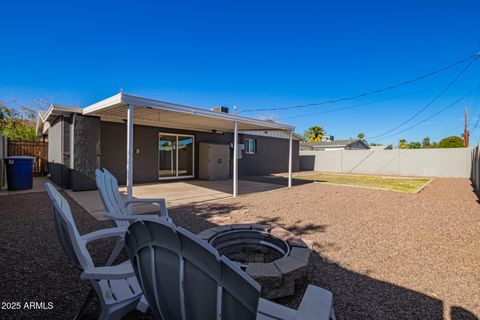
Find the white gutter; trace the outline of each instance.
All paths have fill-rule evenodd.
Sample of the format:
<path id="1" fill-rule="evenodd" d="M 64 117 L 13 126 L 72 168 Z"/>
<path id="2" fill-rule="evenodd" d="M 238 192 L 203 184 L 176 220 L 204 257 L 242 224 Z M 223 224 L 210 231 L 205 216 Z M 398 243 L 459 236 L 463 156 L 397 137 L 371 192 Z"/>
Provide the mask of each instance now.
<path id="1" fill-rule="evenodd" d="M 50 115 L 57 113 L 82 113 L 82 108 L 78 107 L 65 106 L 61 105 L 52 104 L 47 111 L 43 117 L 41 117 L 43 123 L 45 123 L 48 119 Z"/>
<path id="2" fill-rule="evenodd" d="M 95 103 L 84 108 L 83 107 L 82 113 L 85 114 L 92 113 L 97 111 L 101 111 L 101 110 L 110 106 L 122 103 L 122 93 L 119 93 L 115 95 Z"/>
<path id="3" fill-rule="evenodd" d="M 49 117 L 53 115 L 74 114 L 76 113 L 81 114 L 82 112 L 82 108 L 78 107 L 66 106 L 54 104 L 51 104 L 43 116 L 39 111 L 37 114 L 37 118 L 36 129 L 37 135 L 44 134 L 45 132 L 45 128 L 44 130 L 45 123 L 49 123 Z"/>

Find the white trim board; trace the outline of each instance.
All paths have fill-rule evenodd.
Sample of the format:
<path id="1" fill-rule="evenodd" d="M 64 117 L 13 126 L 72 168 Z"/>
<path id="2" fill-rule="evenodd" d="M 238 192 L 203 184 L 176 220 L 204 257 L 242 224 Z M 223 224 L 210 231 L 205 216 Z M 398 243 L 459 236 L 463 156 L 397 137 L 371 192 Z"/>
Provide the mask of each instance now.
<path id="1" fill-rule="evenodd" d="M 207 117 L 215 119 L 231 121 L 237 121 L 241 123 L 254 125 L 255 126 L 262 126 L 269 130 L 277 130 L 294 131 L 294 126 L 251 118 L 214 111 L 204 109 L 195 107 L 188 106 L 147 98 L 120 93 L 113 96 L 88 106 L 82 110 L 82 114 L 87 115 L 92 115 L 97 114 L 101 116 L 101 113 L 109 108 L 118 107 L 122 108 L 129 104 L 133 104 L 137 107 L 145 107 L 160 110 L 170 111 L 180 113 L 191 115 L 196 115 L 202 117 Z"/>

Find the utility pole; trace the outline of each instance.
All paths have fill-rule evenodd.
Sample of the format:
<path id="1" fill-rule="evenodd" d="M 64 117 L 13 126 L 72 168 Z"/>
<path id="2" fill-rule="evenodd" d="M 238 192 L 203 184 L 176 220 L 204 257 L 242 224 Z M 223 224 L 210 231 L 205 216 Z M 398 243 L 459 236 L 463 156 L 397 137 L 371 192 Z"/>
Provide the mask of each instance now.
<path id="1" fill-rule="evenodd" d="M 465 109 L 465 117 L 464 134 L 463 138 L 464 140 L 464 146 L 467 147 L 469 146 L 469 139 L 468 122 L 468 111 L 466 107 Z"/>

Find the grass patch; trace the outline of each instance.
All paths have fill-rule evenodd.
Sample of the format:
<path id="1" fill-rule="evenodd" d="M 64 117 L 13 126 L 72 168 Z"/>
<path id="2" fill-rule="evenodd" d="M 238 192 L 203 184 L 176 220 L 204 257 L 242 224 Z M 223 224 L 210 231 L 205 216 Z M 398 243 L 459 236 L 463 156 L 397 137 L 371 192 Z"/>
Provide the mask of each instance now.
<path id="1" fill-rule="evenodd" d="M 319 173 L 303 176 L 298 176 L 294 178 L 298 179 L 311 180 L 321 182 L 349 185 L 370 187 L 386 189 L 395 191 L 408 192 L 416 192 L 421 187 L 427 184 L 431 179 L 417 178 L 400 178 L 376 176 L 353 175 L 343 174 L 336 174 Z"/>

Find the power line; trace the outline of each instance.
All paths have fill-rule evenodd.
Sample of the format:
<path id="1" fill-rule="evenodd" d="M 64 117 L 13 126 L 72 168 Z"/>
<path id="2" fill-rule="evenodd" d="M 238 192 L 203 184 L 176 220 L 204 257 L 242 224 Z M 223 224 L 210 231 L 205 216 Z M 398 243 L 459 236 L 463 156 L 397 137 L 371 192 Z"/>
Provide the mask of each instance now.
<path id="1" fill-rule="evenodd" d="M 476 121 L 472 129 L 469 129 L 470 132 L 474 132 L 476 128 L 477 128 L 480 123 L 480 111 L 479 109 L 479 113 Z M 480 96 L 477 95 L 477 96 L 474 101 L 473 104 L 477 104 L 479 100 Z"/>
<path id="2" fill-rule="evenodd" d="M 343 107 L 341 107 L 320 111 L 304 113 L 304 114 L 285 117 L 278 119 L 281 121 L 305 117 L 310 117 L 316 115 L 329 113 L 339 111 L 351 109 L 359 107 L 378 103 L 408 96 L 413 95 L 419 93 L 426 92 L 434 89 L 441 88 L 447 85 L 449 83 L 445 83 L 440 85 L 418 90 L 404 94 L 394 96 L 366 102 Z M 456 82 L 456 84 L 467 81 L 472 79 L 476 79 L 480 77 L 480 75 L 476 75 L 471 77 L 465 78 Z"/>
<path id="3" fill-rule="evenodd" d="M 480 89 L 480 86 L 477 86 L 477 87 L 470 91 L 466 94 L 460 98 L 451 103 L 437 112 L 415 124 L 391 135 L 385 137 L 382 140 L 392 137 L 393 137 L 410 130 L 422 124 L 440 114 L 454 106 L 462 101 L 475 91 Z"/>
<path id="4" fill-rule="evenodd" d="M 472 132 L 476 130 L 475 129 L 478 127 L 480 120 L 480 113 L 479 116 L 478 116 L 474 126 L 470 131 Z"/>
<path id="5" fill-rule="evenodd" d="M 440 139 L 439 138 L 447 136 L 447 135 L 456 130 L 462 127 L 463 126 L 463 122 L 462 124 L 460 124 L 449 130 L 443 133 L 444 134 L 436 135 L 436 136 L 431 138 L 432 142 L 434 140 Z"/>
<path id="6" fill-rule="evenodd" d="M 449 82 L 449 84 L 436 95 L 432 100 L 419 110 L 412 116 L 398 125 L 393 128 L 386 131 L 378 135 L 368 138 L 373 139 L 384 136 L 392 132 L 406 124 L 415 118 L 419 115 L 434 103 L 453 85 L 468 69 L 476 60 L 478 57 L 478 55 L 475 55 L 473 59 L 459 72 L 453 80 Z"/>
<path id="7" fill-rule="evenodd" d="M 410 130 L 424 123 L 438 115 L 449 109 L 462 101 L 472 93 L 477 90 L 480 89 L 480 85 L 474 89 L 467 93 L 467 94 L 456 100 L 452 103 L 448 105 L 432 115 L 411 126 L 404 129 L 398 132 L 388 136 L 384 138 L 384 139 L 392 137 Z"/>
<path id="8" fill-rule="evenodd" d="M 275 111 L 302 108 L 313 106 L 317 106 L 327 104 L 335 103 L 345 101 L 352 100 L 370 95 L 379 93 L 394 89 L 432 76 L 452 68 L 467 61 L 471 59 L 475 60 L 480 54 L 480 53 L 477 53 L 468 57 L 446 66 L 435 71 L 430 72 L 409 80 L 393 85 L 370 91 L 365 92 L 351 96 L 334 99 L 321 102 L 301 105 L 297 105 L 286 107 L 268 108 L 248 109 L 240 111 L 239 113 L 249 112 L 264 111 Z"/>

